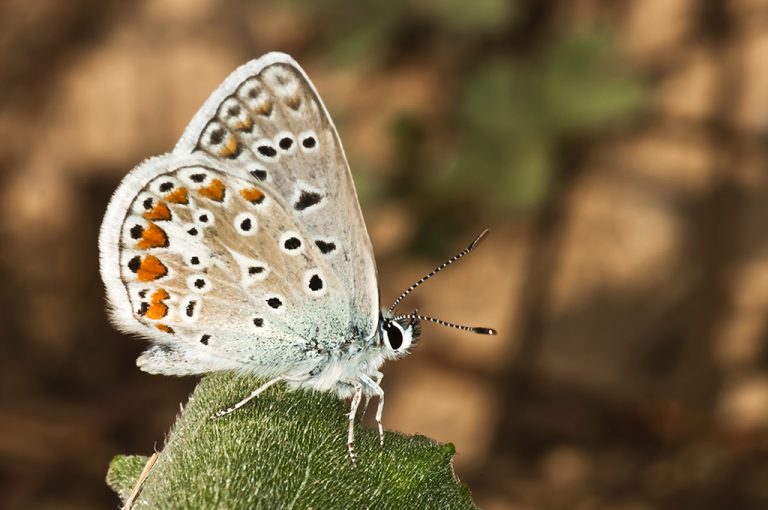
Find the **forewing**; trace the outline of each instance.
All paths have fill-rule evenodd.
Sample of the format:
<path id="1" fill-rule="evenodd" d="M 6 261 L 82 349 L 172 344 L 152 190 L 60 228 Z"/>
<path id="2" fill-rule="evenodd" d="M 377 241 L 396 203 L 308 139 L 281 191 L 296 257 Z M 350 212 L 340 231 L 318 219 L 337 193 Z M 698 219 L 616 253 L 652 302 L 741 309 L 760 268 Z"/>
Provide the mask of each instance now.
<path id="1" fill-rule="evenodd" d="M 379 299 L 375 263 L 369 238 L 360 209 L 350 171 L 335 127 L 312 83 L 295 61 L 286 54 L 270 53 L 239 68 L 214 92 L 194 118 L 174 150 L 176 154 L 203 153 L 221 162 L 226 173 L 261 184 L 268 184 L 284 199 L 286 211 L 308 236 L 307 241 L 313 244 L 324 254 L 333 273 L 346 290 L 350 315 L 343 330 L 348 338 L 365 339 L 373 335 L 378 320 Z"/>
<path id="2" fill-rule="evenodd" d="M 108 208 L 100 238 L 102 276 L 106 284 L 114 319 L 125 330 L 147 336 L 159 343 L 140 358 L 140 367 L 151 372 L 184 374 L 226 369 L 243 369 L 265 375 L 308 372 L 329 348 L 343 344 L 351 314 L 346 288 L 330 264 L 333 255 L 324 253 L 296 220 L 291 208 L 269 182 L 256 184 L 222 169 L 221 162 L 201 155 L 181 157 L 173 154 L 151 159 L 134 169 L 122 182 Z"/>

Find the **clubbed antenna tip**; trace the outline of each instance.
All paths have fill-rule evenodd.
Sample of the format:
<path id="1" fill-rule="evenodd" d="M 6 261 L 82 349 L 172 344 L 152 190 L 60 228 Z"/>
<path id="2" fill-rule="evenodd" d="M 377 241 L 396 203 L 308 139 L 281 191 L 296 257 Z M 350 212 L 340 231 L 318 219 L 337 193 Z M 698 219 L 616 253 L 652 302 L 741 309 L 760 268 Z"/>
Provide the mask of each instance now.
<path id="1" fill-rule="evenodd" d="M 484 231 L 480 233 L 476 239 L 469 245 L 468 250 L 471 251 L 475 249 L 487 236 L 490 232 L 489 229 L 485 229 Z"/>
<path id="2" fill-rule="evenodd" d="M 401 319 L 406 318 L 417 319 L 460 330 L 485 335 L 496 335 L 497 331 L 491 328 L 467 326 L 449 322 L 444 320 L 419 314 L 417 310 L 412 313 L 407 315 L 396 316 L 396 319 Z"/>

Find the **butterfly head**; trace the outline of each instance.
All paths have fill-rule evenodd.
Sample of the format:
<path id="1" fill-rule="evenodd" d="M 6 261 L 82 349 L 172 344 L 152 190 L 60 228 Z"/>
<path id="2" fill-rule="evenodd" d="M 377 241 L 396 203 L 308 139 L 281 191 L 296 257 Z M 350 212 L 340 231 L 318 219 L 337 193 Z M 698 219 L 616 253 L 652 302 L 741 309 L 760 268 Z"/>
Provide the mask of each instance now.
<path id="1" fill-rule="evenodd" d="M 379 322 L 379 336 L 382 348 L 386 357 L 390 359 L 398 358 L 408 354 L 410 348 L 418 341 L 421 330 L 419 317 L 409 316 L 395 317 L 393 313 L 387 309 L 381 311 Z"/>
<path id="2" fill-rule="evenodd" d="M 407 354 L 410 347 L 415 344 L 420 335 L 421 327 L 421 320 L 469 332 L 486 335 L 496 335 L 497 331 L 491 328 L 467 326 L 453 323 L 421 314 L 416 310 L 406 315 L 396 315 L 395 311 L 399 303 L 415 289 L 444 269 L 474 250 L 487 235 L 489 230 L 485 230 L 467 247 L 456 255 L 439 266 L 416 282 L 403 292 L 388 309 L 382 309 L 379 320 L 379 338 L 386 357 L 391 358 L 396 358 Z"/>

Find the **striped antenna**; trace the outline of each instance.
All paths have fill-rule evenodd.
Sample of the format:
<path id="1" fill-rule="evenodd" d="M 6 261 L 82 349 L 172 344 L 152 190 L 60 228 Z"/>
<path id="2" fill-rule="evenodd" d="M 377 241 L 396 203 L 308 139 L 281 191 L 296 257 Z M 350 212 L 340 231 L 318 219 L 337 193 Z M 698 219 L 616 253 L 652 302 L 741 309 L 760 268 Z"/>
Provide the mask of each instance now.
<path id="1" fill-rule="evenodd" d="M 389 309 L 392 312 L 402 300 L 414 290 L 422 284 L 450 265 L 457 261 L 474 250 L 490 231 L 486 228 L 469 246 L 445 262 L 423 277 L 403 292 L 394 302 Z M 430 320 L 428 317 L 424 320 Z"/>
<path id="2" fill-rule="evenodd" d="M 474 333 L 488 335 L 496 335 L 497 333 L 496 329 L 481 327 L 474 327 L 456 324 L 432 317 L 421 315 L 415 311 L 414 313 L 395 317 L 395 319 L 401 319 L 406 318 L 417 319 L 432 322 L 440 325 Z"/>

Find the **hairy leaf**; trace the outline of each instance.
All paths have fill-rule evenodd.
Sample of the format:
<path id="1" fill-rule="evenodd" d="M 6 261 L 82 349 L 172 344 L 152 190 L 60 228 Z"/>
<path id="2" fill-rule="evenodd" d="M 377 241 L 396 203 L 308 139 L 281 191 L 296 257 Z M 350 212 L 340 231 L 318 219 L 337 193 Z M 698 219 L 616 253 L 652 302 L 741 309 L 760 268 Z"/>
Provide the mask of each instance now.
<path id="1" fill-rule="evenodd" d="M 468 489 L 455 478 L 451 463 L 454 447 L 449 444 L 439 444 L 420 436 L 408 436 L 387 432 L 384 446 L 380 447 L 377 432 L 358 425 L 356 431 L 357 467 L 351 466 L 346 447 L 347 407 L 332 395 L 272 388 L 240 410 L 221 418 L 210 418 L 216 411 L 237 401 L 264 382 L 250 377 L 218 374 L 205 377 L 195 390 L 172 430 L 158 459 L 145 481 L 132 508 L 222 508 L 235 509 L 274 508 L 474 508 Z M 108 483 L 125 499 L 146 462 L 140 457 L 117 457 L 109 468 Z"/>

